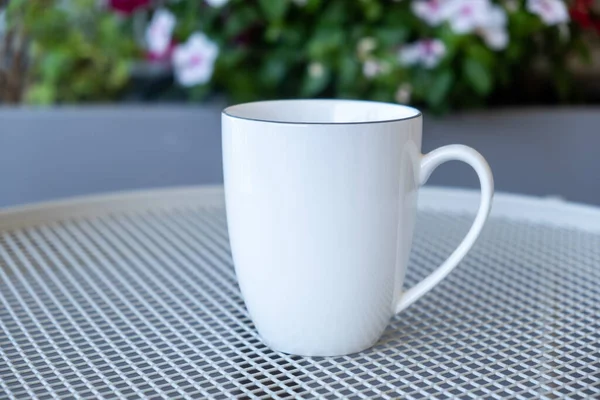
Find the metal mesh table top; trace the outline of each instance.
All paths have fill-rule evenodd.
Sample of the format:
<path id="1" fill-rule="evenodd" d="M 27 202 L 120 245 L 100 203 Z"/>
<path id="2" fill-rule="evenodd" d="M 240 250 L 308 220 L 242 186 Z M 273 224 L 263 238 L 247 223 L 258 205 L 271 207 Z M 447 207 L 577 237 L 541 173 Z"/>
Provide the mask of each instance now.
<path id="1" fill-rule="evenodd" d="M 492 217 L 478 243 L 456 270 L 428 295 L 397 317 L 376 346 L 360 354 L 329 358 L 309 358 L 272 352 L 260 342 L 240 298 L 230 255 L 220 188 L 196 188 L 87 199 L 12 210 L 0 214 L 0 398 L 411 398 L 582 398 L 600 398 L 600 211 L 591 208 L 535 199 L 498 195 Z M 412 285 L 443 260 L 467 232 L 478 197 L 474 192 L 424 188 L 421 193 L 417 230 L 406 283 Z"/>

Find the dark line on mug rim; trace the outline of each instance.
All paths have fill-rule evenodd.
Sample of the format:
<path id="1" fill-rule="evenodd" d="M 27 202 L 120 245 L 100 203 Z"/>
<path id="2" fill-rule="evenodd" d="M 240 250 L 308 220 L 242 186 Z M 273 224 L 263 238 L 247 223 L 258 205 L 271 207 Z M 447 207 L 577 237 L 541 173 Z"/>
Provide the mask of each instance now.
<path id="1" fill-rule="evenodd" d="M 417 118 L 422 117 L 421 111 L 413 107 L 399 104 L 384 102 L 363 100 L 345 99 L 284 99 L 280 100 L 269 100 L 249 102 L 232 105 L 227 107 L 222 111 L 222 115 L 232 118 L 250 121 L 289 125 L 351 125 L 372 124 L 387 123 L 405 121 Z M 336 102 L 372 103 L 404 108 L 412 110 L 416 113 L 408 117 L 385 120 L 367 121 L 343 122 L 306 122 L 284 121 L 278 121 L 266 119 L 244 117 L 230 114 L 228 112 L 230 109 L 251 104 L 264 103 L 297 102 Z"/>

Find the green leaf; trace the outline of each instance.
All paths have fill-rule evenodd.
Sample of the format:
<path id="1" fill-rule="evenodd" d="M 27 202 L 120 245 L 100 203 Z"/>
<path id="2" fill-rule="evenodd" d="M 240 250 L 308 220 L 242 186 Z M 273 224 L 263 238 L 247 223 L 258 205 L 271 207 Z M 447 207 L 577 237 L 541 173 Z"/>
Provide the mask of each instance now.
<path id="1" fill-rule="evenodd" d="M 380 3 L 376 1 L 363 1 L 363 14 L 368 21 L 374 21 L 380 18 L 382 14 L 383 9 Z"/>
<path id="2" fill-rule="evenodd" d="M 568 72 L 564 69 L 560 68 L 557 68 L 552 72 L 554 84 L 558 93 L 560 100 L 566 101 L 569 97 L 572 91 L 572 81 L 571 77 Z"/>
<path id="3" fill-rule="evenodd" d="M 524 47 L 519 44 L 520 43 L 514 43 L 514 42 L 509 44 L 508 48 L 506 49 L 505 54 L 506 59 L 510 61 L 511 62 L 517 62 L 523 57 Z"/>
<path id="4" fill-rule="evenodd" d="M 355 87 L 357 78 L 360 70 L 360 64 L 355 58 L 346 56 L 348 57 L 344 57 L 340 60 L 339 69 L 338 80 L 340 87 L 349 89 Z"/>
<path id="5" fill-rule="evenodd" d="M 574 44 L 574 46 L 576 53 L 578 57 L 583 63 L 587 65 L 591 65 L 593 60 L 591 52 L 587 42 L 583 40 L 576 40 Z"/>
<path id="6" fill-rule="evenodd" d="M 454 78 L 451 70 L 444 70 L 437 74 L 434 78 L 429 89 L 426 94 L 427 98 L 427 102 L 432 106 L 436 106 L 441 104 L 446 98 L 449 91 L 452 86 Z"/>
<path id="7" fill-rule="evenodd" d="M 231 74 L 223 83 L 227 89 L 227 92 L 230 93 L 234 101 L 239 102 L 243 102 L 258 98 L 259 91 L 255 77 L 251 74 L 241 73 Z"/>
<path id="8" fill-rule="evenodd" d="M 282 26 L 281 22 L 277 21 L 270 24 L 265 33 L 265 40 L 268 42 L 272 42 L 272 43 L 276 42 L 280 39 L 282 32 Z"/>
<path id="9" fill-rule="evenodd" d="M 42 74 L 44 79 L 49 82 L 57 82 L 61 76 L 64 71 L 70 69 L 70 62 L 69 55 L 64 52 L 60 51 L 56 51 L 54 52 L 50 52 L 44 55 L 41 59 L 40 65 Z"/>
<path id="10" fill-rule="evenodd" d="M 463 63 L 463 72 L 469 85 L 480 95 L 486 95 L 492 90 L 492 78 L 488 69 L 478 61 L 474 59 L 466 59 Z"/>
<path id="11" fill-rule="evenodd" d="M 224 24 L 223 28 L 226 36 L 232 37 L 240 34 L 244 31 L 250 28 L 253 24 L 257 23 L 260 19 L 260 17 L 255 9 L 250 7 L 240 7 L 237 11 L 233 13 L 229 16 Z"/>
<path id="12" fill-rule="evenodd" d="M 195 85 L 189 89 L 189 100 L 193 102 L 197 102 L 202 100 L 206 98 L 210 91 L 210 86 L 208 85 Z"/>
<path id="13" fill-rule="evenodd" d="M 450 27 L 446 22 L 439 29 L 439 33 L 438 35 L 439 39 L 443 41 L 446 47 L 445 58 L 450 59 L 454 57 L 457 52 L 462 46 L 465 39 L 465 35 L 457 35 Z"/>
<path id="14" fill-rule="evenodd" d="M 269 21 L 274 21 L 281 20 L 284 16 L 290 5 L 290 0 L 259 0 L 259 4 L 262 11 Z"/>
<path id="15" fill-rule="evenodd" d="M 113 67 L 108 77 L 107 82 L 110 86 L 116 88 L 120 88 L 128 82 L 129 76 L 131 67 L 129 62 L 121 60 L 116 63 Z"/>
<path id="16" fill-rule="evenodd" d="M 282 80 L 285 76 L 287 63 L 286 65 L 285 60 L 275 56 L 274 53 L 273 57 L 267 58 L 265 62 L 260 70 L 260 77 L 262 82 L 266 85 L 270 87 L 276 87 Z"/>
<path id="17" fill-rule="evenodd" d="M 406 41 L 409 35 L 409 31 L 407 28 L 400 26 L 395 26 L 393 27 L 382 27 L 377 29 L 374 33 L 374 37 L 380 42 L 383 47 L 390 47 L 397 46 L 402 43 Z"/>
<path id="18" fill-rule="evenodd" d="M 331 71 L 325 66 L 320 63 L 322 70 L 319 74 L 311 74 L 310 71 L 306 74 L 301 90 L 301 95 L 304 97 L 311 97 L 317 95 L 324 90 L 329 83 L 331 79 Z"/>
<path id="19" fill-rule="evenodd" d="M 110 41 L 119 42 L 119 33 L 118 27 L 116 19 L 110 18 L 104 17 L 106 18 L 101 18 L 98 24 L 97 31 L 102 41 Z"/>
<path id="20" fill-rule="evenodd" d="M 488 48 L 479 43 L 474 43 L 469 46 L 467 51 L 468 57 L 473 59 L 485 66 L 492 66 L 494 63 L 494 53 Z"/>
<path id="21" fill-rule="evenodd" d="M 319 19 L 320 20 L 319 24 L 322 26 L 336 27 L 342 25 L 346 21 L 348 16 L 347 1 L 332 1 L 330 0 L 325 2 L 327 6 L 324 11 L 320 14 Z"/>
<path id="22" fill-rule="evenodd" d="M 409 8 L 399 4 L 398 6 L 386 5 L 385 13 L 383 14 L 382 19 L 381 26 L 393 27 L 398 29 L 402 29 L 408 31 L 413 31 L 423 23 L 413 15 Z"/>
<path id="23" fill-rule="evenodd" d="M 321 7 L 322 0 L 307 0 L 306 4 L 304 5 L 302 5 L 298 4 L 298 7 L 303 8 L 307 11 L 311 12 L 319 9 L 320 5 Z"/>
<path id="24" fill-rule="evenodd" d="M 344 35 L 342 31 L 333 27 L 323 27 L 318 29 L 308 43 L 307 48 L 308 56 L 312 59 L 322 59 L 328 54 L 341 48 L 344 43 Z"/>
<path id="25" fill-rule="evenodd" d="M 31 0 L 10 0 L 12 1 L 8 1 L 6 5 L 7 11 L 11 12 L 16 11 L 21 11 L 23 7 L 27 5 Z"/>
<path id="26" fill-rule="evenodd" d="M 387 88 L 378 88 L 371 92 L 369 99 L 371 100 L 383 102 L 390 102 L 392 99 L 390 94 L 390 90 Z"/>
<path id="27" fill-rule="evenodd" d="M 307 35 L 301 27 L 295 26 L 283 26 L 280 36 L 282 41 L 285 47 L 289 46 L 288 49 L 294 49 L 293 51 L 297 54 L 296 49 L 300 46 L 304 46 Z"/>
<path id="28" fill-rule="evenodd" d="M 510 20 L 509 21 L 509 25 L 511 28 L 511 37 L 527 37 L 543 29 L 543 24 L 540 18 L 536 15 L 528 13 L 522 12 L 509 13 Z"/>
<path id="29" fill-rule="evenodd" d="M 35 84 L 30 87 L 27 91 L 26 96 L 26 101 L 31 104 L 44 105 L 50 105 L 55 101 L 56 95 L 54 87 L 48 84 Z"/>
<path id="30" fill-rule="evenodd" d="M 242 61 L 243 63 L 244 58 L 248 56 L 248 50 L 241 48 L 233 48 L 226 52 L 222 52 L 217 59 L 217 63 L 222 66 L 223 69 L 229 69 L 237 67 Z"/>
<path id="31" fill-rule="evenodd" d="M 417 98 L 422 99 L 426 98 L 429 92 L 431 85 L 432 80 L 431 73 L 427 70 L 421 69 L 417 69 L 411 74 L 409 79 L 413 87 L 413 98 Z"/>

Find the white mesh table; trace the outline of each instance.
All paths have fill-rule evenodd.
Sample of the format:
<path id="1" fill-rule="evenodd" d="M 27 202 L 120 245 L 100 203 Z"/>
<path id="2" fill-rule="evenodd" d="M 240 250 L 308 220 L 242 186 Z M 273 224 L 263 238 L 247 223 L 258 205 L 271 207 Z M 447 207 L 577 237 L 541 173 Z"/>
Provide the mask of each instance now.
<path id="1" fill-rule="evenodd" d="M 554 201 L 497 194 L 493 215 L 476 247 L 443 283 L 392 322 L 381 341 L 372 349 L 356 355 L 331 358 L 305 358 L 272 352 L 260 343 L 240 297 L 230 257 L 221 188 L 195 188 L 90 198 L 0 212 L 0 398 L 408 398 L 541 398 L 600 399 L 600 210 Z M 417 231 L 406 284 L 411 285 L 448 256 L 468 228 L 478 200 L 475 192 L 424 188 L 421 193 Z"/>

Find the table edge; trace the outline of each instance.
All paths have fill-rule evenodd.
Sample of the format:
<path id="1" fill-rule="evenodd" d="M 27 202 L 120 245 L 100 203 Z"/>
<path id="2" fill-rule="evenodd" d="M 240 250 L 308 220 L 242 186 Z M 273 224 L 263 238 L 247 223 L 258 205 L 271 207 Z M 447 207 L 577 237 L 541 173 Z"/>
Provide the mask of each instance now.
<path id="1" fill-rule="evenodd" d="M 118 192 L 106 194 L 83 196 L 0 209 L 0 229 L 15 229 L 38 224 L 82 217 L 98 216 L 119 212 L 151 210 L 156 208 L 167 209 L 187 206 L 202 207 L 222 207 L 224 200 L 223 186 L 218 185 L 190 186 Z M 516 194 L 496 193 L 493 205 L 492 216 L 560 226 L 600 233 L 600 208 L 587 205 L 552 199 Z M 478 190 L 430 186 L 419 189 L 419 209 L 444 212 L 474 214 L 479 204 L 479 194 Z"/>

